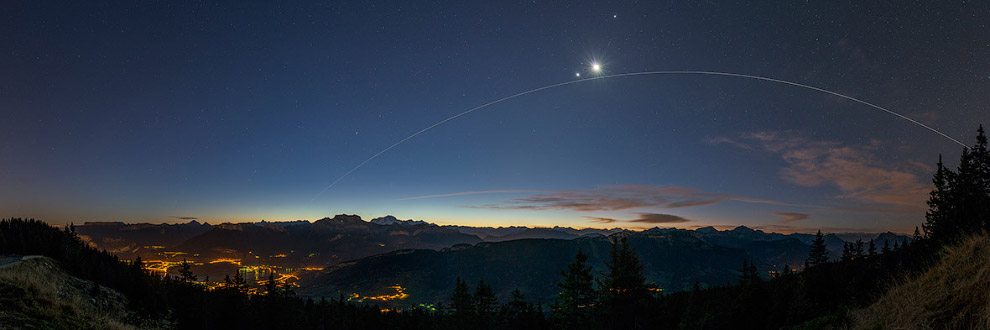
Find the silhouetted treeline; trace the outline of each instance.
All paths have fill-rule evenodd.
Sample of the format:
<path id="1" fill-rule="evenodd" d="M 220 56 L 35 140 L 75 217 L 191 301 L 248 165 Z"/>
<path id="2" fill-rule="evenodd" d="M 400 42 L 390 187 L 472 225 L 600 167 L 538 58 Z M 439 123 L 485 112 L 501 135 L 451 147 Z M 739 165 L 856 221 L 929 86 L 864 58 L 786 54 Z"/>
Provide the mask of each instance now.
<path id="1" fill-rule="evenodd" d="M 180 329 L 473 329 L 815 329 L 845 325 L 845 312 L 872 303 L 891 282 L 930 266 L 941 247 L 973 232 L 990 229 L 990 156 L 984 131 L 980 126 L 975 147 L 965 149 L 956 172 L 938 162 L 923 231 L 916 229 L 912 242 L 847 243 L 840 258 L 829 258 L 821 231 L 815 237 L 804 270 L 796 273 L 786 266 L 771 274 L 760 275 L 750 261 L 742 260 L 737 283 L 703 289 L 696 283 L 692 291 L 663 294 L 661 284 L 646 283 L 638 257 L 621 234 L 614 235 L 606 273 L 594 274 L 583 252 L 578 250 L 572 263 L 562 269 L 557 300 L 545 305 L 529 302 L 517 289 L 509 302 L 498 302 L 493 288 L 483 280 L 472 286 L 457 278 L 451 298 L 433 308 L 418 308 L 396 311 L 382 311 L 377 306 L 351 303 L 342 298 L 313 300 L 295 297 L 289 287 L 279 287 L 270 279 L 264 295 L 247 295 L 241 274 L 225 279 L 226 285 L 211 291 L 195 282 L 196 276 L 183 267 L 180 277 L 156 277 L 142 270 L 140 260 L 126 263 L 109 253 L 89 247 L 76 236 L 71 225 L 61 230 L 39 221 L 18 219 L 0 220 L 0 254 L 40 254 L 56 259 L 72 275 L 116 289 L 128 298 L 132 307 L 145 318 L 166 319 Z"/>

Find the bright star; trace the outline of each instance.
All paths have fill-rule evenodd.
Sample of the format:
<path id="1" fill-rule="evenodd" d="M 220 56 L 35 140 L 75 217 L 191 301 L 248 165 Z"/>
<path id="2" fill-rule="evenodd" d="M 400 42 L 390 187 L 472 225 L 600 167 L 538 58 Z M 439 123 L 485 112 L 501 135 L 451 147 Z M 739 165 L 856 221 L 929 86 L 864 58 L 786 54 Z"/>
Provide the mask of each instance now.
<path id="1" fill-rule="evenodd" d="M 596 62 L 591 63 L 591 67 L 592 71 L 597 73 L 600 72 L 601 72 L 602 68 L 600 64 Z"/>
<path id="2" fill-rule="evenodd" d="M 576 78 L 577 77 L 580 77 L 581 76 L 580 73 L 575 73 Z"/>

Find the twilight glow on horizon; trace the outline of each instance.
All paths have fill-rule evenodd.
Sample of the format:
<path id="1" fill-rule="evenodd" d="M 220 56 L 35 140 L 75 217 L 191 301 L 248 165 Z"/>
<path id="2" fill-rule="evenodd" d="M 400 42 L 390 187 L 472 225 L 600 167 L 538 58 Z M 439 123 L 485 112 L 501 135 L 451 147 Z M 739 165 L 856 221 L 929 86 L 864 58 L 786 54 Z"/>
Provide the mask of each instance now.
<path id="1" fill-rule="evenodd" d="M 911 8 L 894 3 L 850 4 L 840 10 L 832 3 L 757 4 L 710 1 L 639 4 L 580 3 L 338 3 L 276 4 L 253 2 L 101 4 L 23 2 L 8 4 L 0 24 L 0 135 L 0 217 L 36 218 L 57 224 L 91 221 L 160 222 L 317 219 L 342 213 L 479 226 L 661 227 L 744 226 L 779 232 L 911 231 L 923 221 L 932 173 L 939 154 L 953 168 L 963 147 L 923 125 L 971 146 L 979 124 L 990 124 L 990 27 L 984 17 L 985 3 L 941 3 Z M 824 89 L 895 111 L 918 124 L 830 93 L 744 77 L 685 74 L 621 76 L 630 73 L 664 70 L 720 72 L 771 78 Z"/>

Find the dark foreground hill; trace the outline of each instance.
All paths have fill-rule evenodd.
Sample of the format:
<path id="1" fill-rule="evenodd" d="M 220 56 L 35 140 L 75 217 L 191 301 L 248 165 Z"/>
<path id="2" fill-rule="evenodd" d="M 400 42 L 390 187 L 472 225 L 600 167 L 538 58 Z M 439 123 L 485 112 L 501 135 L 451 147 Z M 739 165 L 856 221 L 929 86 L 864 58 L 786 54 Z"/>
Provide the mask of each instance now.
<path id="1" fill-rule="evenodd" d="M 8 262 L 0 262 L 0 307 L 0 329 L 124 329 L 167 328 L 167 323 L 134 325 L 130 323 L 140 319 L 138 313 L 130 309 L 127 298 L 115 290 L 67 274 L 56 261 L 46 257 L 31 256 L 23 259 L 19 256 L 8 256 L 3 258 Z"/>
<path id="2" fill-rule="evenodd" d="M 986 233 L 970 237 L 957 246 L 945 249 L 939 262 L 919 275 L 911 278 L 891 288 L 875 303 L 864 309 L 851 313 L 854 321 L 853 329 L 990 329 L 990 237 Z"/>

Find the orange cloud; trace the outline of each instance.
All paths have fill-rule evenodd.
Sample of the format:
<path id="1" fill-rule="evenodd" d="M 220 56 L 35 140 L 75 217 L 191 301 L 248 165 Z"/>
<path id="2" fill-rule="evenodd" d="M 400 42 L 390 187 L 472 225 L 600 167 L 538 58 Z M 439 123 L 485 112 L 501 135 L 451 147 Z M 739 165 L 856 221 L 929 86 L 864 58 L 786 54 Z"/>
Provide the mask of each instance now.
<path id="1" fill-rule="evenodd" d="M 873 154 L 880 142 L 874 141 L 867 145 L 844 145 L 837 142 L 809 140 L 786 132 L 757 132 L 741 137 L 748 143 L 734 142 L 778 154 L 788 165 L 780 170 L 781 179 L 800 186 L 811 187 L 833 186 L 841 192 L 836 198 L 875 204 L 883 204 L 895 206 L 901 209 L 915 209 L 923 207 L 930 188 L 914 173 L 907 170 L 917 170 L 918 166 L 914 163 L 902 164 L 886 164 Z"/>
<path id="2" fill-rule="evenodd" d="M 567 210 L 583 212 L 616 211 L 635 209 L 671 209 L 687 207 L 696 207 L 728 201 L 806 207 L 814 207 L 808 205 L 792 204 L 783 202 L 725 194 L 713 193 L 704 193 L 695 188 L 674 186 L 632 185 L 607 185 L 595 190 L 567 190 L 533 195 L 519 198 L 496 204 L 469 207 L 474 208 L 497 209 L 538 210 Z"/>
<path id="3" fill-rule="evenodd" d="M 692 221 L 677 215 L 653 213 L 640 213 L 637 219 L 623 220 L 600 217 L 587 217 L 594 222 L 603 223 L 627 222 L 657 224 L 678 223 L 682 223 Z"/>
<path id="4" fill-rule="evenodd" d="M 780 223 L 789 223 L 802 220 L 808 219 L 810 215 L 802 213 L 783 212 L 781 213 L 771 213 L 771 215 L 779 216 L 785 218 L 782 220 L 780 220 Z"/>

